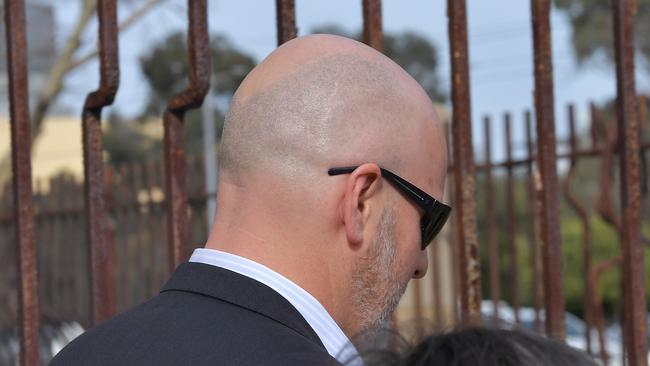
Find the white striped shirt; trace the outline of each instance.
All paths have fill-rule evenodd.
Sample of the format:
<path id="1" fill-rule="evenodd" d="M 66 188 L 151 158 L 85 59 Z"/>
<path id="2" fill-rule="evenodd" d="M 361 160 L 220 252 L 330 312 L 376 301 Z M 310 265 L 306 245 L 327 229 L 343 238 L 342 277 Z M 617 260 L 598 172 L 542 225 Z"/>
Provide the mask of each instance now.
<path id="1" fill-rule="evenodd" d="M 357 356 L 357 351 L 346 336 L 327 311 L 316 298 L 296 284 L 282 275 L 261 264 L 240 256 L 212 249 L 198 248 L 193 253 L 189 261 L 207 264 L 223 268 L 251 278 L 268 286 L 277 292 L 293 305 L 304 318 L 318 336 L 329 354 L 340 362 L 350 364 L 361 364 Z M 351 359 L 356 362 L 350 363 Z"/>

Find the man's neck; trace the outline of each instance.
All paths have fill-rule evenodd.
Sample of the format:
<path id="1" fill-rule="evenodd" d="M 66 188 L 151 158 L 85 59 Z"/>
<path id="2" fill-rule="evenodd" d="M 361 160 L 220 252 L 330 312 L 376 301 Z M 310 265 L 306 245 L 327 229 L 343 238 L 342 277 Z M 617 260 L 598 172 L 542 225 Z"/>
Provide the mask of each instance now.
<path id="1" fill-rule="evenodd" d="M 343 295 L 348 293 L 345 283 L 337 280 L 340 276 L 340 271 L 330 266 L 328 256 L 304 249 L 300 252 L 287 250 L 287 247 L 300 248 L 305 248 L 305 245 L 276 244 L 259 238 L 253 234 L 245 231 L 240 231 L 238 238 L 222 239 L 207 241 L 205 248 L 217 250 L 242 257 L 263 265 L 285 277 L 309 293 L 318 300 L 347 336 L 351 337 L 348 332 L 351 312 L 347 301 L 351 296 Z"/>

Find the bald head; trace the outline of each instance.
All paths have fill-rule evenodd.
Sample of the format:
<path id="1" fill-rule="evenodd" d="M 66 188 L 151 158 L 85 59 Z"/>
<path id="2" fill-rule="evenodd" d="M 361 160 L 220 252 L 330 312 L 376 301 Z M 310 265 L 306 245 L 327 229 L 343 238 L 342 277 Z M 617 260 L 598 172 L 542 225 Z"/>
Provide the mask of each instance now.
<path id="1" fill-rule="evenodd" d="M 221 179 L 241 185 L 250 174 L 271 175 L 292 180 L 308 179 L 310 173 L 322 175 L 323 167 L 339 164 L 355 164 L 371 161 L 393 168 L 410 159 L 408 146 L 415 136 L 423 136 L 423 129 L 440 129 L 431 103 L 427 95 L 411 77 L 390 59 L 361 43 L 341 37 L 326 35 L 314 35 L 293 40 L 280 47 L 251 72 L 236 92 L 225 122 L 220 159 Z M 443 133 L 434 133 L 439 139 L 427 143 L 438 144 L 444 152 Z M 444 153 L 439 157 L 446 163 Z"/>
<path id="2" fill-rule="evenodd" d="M 292 40 L 277 49 L 250 73 L 235 94 L 225 123 L 221 146 L 219 194 L 217 198 L 217 213 L 205 247 L 225 251 L 260 263 L 290 279 L 318 299 L 348 336 L 384 318 L 394 306 L 410 278 L 420 277 L 426 272 L 427 256 L 422 250 L 421 209 L 383 178 L 379 166 L 393 171 L 434 197 L 442 198 L 447 161 L 444 134 L 428 95 L 407 73 L 385 56 L 359 42 L 336 36 L 316 35 Z M 328 176 L 328 168 L 358 165 L 351 174 Z M 385 276 L 376 275 L 372 268 L 381 268 Z M 364 303 L 361 298 L 374 299 Z"/>

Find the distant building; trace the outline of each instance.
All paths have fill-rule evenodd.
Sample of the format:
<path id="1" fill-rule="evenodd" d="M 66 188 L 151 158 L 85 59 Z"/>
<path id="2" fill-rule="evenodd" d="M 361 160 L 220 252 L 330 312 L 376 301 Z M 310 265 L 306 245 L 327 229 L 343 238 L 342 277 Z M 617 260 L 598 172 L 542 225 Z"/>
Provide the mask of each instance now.
<path id="1" fill-rule="evenodd" d="M 27 38 L 29 81 L 30 107 L 33 107 L 36 99 L 46 80 L 49 71 L 54 61 L 56 54 L 55 23 L 53 8 L 49 5 L 32 2 L 27 0 L 26 9 Z M 9 111 L 8 93 L 7 58 L 6 37 L 4 19 L 4 7 L 0 5 L 0 17 L 2 20 L 2 27 L 0 27 L 0 115 L 8 115 Z"/>
<path id="2" fill-rule="evenodd" d="M 81 119 L 77 117 L 49 116 L 44 121 L 41 133 L 33 146 L 32 153 L 32 177 L 35 185 L 38 181 L 46 190 L 50 178 L 63 172 L 72 175 L 78 180 L 83 180 L 82 140 Z M 10 129 L 8 118 L 0 116 L 0 158 L 8 157 L 10 153 Z"/>

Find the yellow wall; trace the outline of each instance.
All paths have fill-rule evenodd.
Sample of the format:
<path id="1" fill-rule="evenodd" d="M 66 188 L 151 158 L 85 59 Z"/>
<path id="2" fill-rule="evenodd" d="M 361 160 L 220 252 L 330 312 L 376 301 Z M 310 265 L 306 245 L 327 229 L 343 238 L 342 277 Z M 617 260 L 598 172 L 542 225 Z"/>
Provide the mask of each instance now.
<path id="1" fill-rule="evenodd" d="M 47 180 L 54 175 L 62 171 L 66 171 L 81 180 L 83 176 L 81 122 L 79 118 L 69 117 L 55 117 L 47 117 L 44 123 L 43 129 L 32 150 L 32 178 L 35 184 L 40 180 L 44 186 L 47 186 Z M 4 158 L 9 157 L 11 144 L 10 135 L 10 125 L 7 117 L 0 119 L 0 156 Z"/>
<path id="2" fill-rule="evenodd" d="M 38 138 L 32 151 L 32 177 L 35 186 L 39 180 L 42 188 L 47 189 L 50 178 L 64 171 L 79 181 L 83 180 L 82 130 L 80 117 L 62 116 L 47 117 L 44 122 L 42 131 Z M 0 157 L 7 157 L 10 152 L 10 126 L 8 117 L 0 117 Z M 144 133 L 152 137 L 162 139 L 163 129 L 161 119 L 152 119 L 141 127 Z M 102 127 L 106 127 L 105 122 Z"/>

